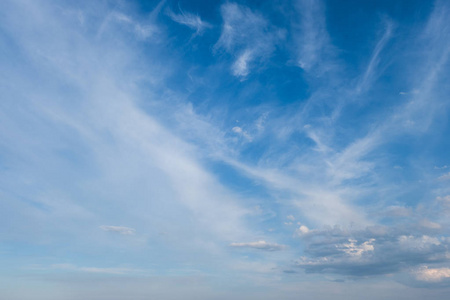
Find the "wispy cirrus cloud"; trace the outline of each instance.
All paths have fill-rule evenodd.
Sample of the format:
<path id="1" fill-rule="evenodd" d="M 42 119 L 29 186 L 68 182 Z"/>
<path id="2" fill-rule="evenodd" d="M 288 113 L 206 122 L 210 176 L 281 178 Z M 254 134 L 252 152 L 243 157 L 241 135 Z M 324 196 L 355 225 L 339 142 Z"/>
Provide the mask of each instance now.
<path id="1" fill-rule="evenodd" d="M 314 74 L 315 76 L 322 75 L 326 72 L 330 72 L 337 66 L 334 60 L 334 48 L 331 43 L 327 28 L 325 13 L 325 5 L 322 1 L 300 0 L 295 1 L 296 15 L 293 21 L 295 47 L 294 51 L 296 55 L 296 60 L 298 65 L 307 72 Z"/>
<path id="2" fill-rule="evenodd" d="M 1 76 L 9 83 L 2 87 L 4 106 L 20 97 L 28 108 L 24 111 L 12 109 L 8 113 L 2 112 L 2 123 L 15 130 L 0 129 L 2 152 L 14 148 L 21 149 L 8 157 L 15 166 L 8 171 L 7 180 L 3 181 L 7 194 L 16 189 L 16 180 L 25 168 L 29 176 L 29 189 L 21 189 L 21 197 L 28 200 L 8 207 L 23 217 L 30 215 L 29 222 L 34 223 L 42 219 L 41 230 L 51 232 L 49 239 L 56 242 L 64 230 L 74 235 L 88 227 L 94 229 L 112 219 L 122 221 L 131 217 L 140 228 L 145 228 L 139 242 L 125 247 L 142 247 L 150 235 L 158 244 L 170 236 L 177 243 L 186 243 L 187 248 L 203 248 L 206 253 L 220 251 L 213 240 L 222 239 L 228 243 L 233 240 L 248 238 L 243 220 L 248 212 L 246 207 L 238 203 L 233 192 L 219 182 L 216 177 L 205 168 L 196 153 L 195 146 L 185 141 L 157 120 L 155 116 L 141 109 L 133 83 L 145 78 L 147 83 L 157 77 L 159 83 L 170 68 L 165 64 L 163 73 L 157 62 L 152 62 L 152 71 L 141 73 L 143 69 L 131 67 L 139 57 L 130 45 L 149 42 L 133 35 L 134 39 L 125 43 L 120 35 L 129 36 L 129 31 L 116 31 L 111 23 L 116 19 L 127 24 L 137 24 L 136 20 L 125 14 L 96 15 L 97 11 L 104 12 L 105 8 L 98 3 L 87 4 L 85 23 L 81 25 L 76 14 L 69 18 L 53 14 L 51 6 L 20 2 L 11 4 L 10 12 L 20 18 L 9 17 L 2 21 L 2 29 L 13 35 L 22 50 L 21 55 L 33 64 L 22 64 L 20 69 L 5 63 Z M 55 205 L 46 205 L 48 194 L 61 195 L 52 202 L 59 204 L 67 202 L 64 207 L 82 207 L 82 210 L 65 210 L 66 223 L 56 226 L 61 215 L 55 213 Z M 90 242 L 101 248 L 110 242 L 107 237 L 99 237 L 94 233 L 86 239 L 77 238 L 74 243 L 84 244 Z M 134 234 L 134 228 L 104 225 L 100 229 L 125 235 Z M 23 68 L 38 68 L 42 76 L 30 77 L 26 75 L 19 81 L 15 80 Z M 215 237 L 207 243 L 201 242 L 202 238 L 193 243 L 188 233 L 195 231 L 202 235 Z M 21 225 L 15 228 L 32 239 L 41 238 Z M 156 54 L 156 44 L 151 43 L 147 51 Z M 63 174 L 54 171 L 60 168 L 71 170 Z M 134 198 L 131 206 L 123 199 Z M 18 19 L 28 20 L 17 27 Z M 85 187 L 75 192 L 73 186 Z M 104 22 L 88 22 L 93 18 Z M 157 103 L 150 97 L 147 103 Z M 8 80 L 4 72 L 10 72 Z M 184 222 L 185 226 L 178 226 L 179 222 Z M 157 40 L 161 37 L 147 36 Z M 45 18 L 48 22 L 38 23 Z M 27 123 L 30 127 L 19 125 Z"/>
<path id="3" fill-rule="evenodd" d="M 439 0 L 429 11 L 417 9 L 422 19 L 404 22 L 408 9 L 401 18 L 390 16 L 377 42 L 369 38 L 379 27 L 366 23 L 356 32 L 365 51 L 356 53 L 353 41 L 344 42 L 350 49 L 336 49 L 345 37 L 333 35 L 332 25 L 341 30 L 343 11 L 324 1 L 265 2 L 261 4 L 214 3 L 195 15 L 196 5 L 185 2 L 190 11 L 166 11 L 167 16 L 160 16 L 165 0 L 155 6 L 89 1 L 56 6 L 45 2 L 8 1 L 1 2 L 0 35 L 0 82 L 0 219 L 7 246 L 1 249 L 7 272 L 22 272 L 23 257 L 30 257 L 34 264 L 54 262 L 48 273 L 65 274 L 63 282 L 75 290 L 74 283 L 95 275 L 101 283 L 116 277 L 135 283 L 140 297 L 167 295 L 181 279 L 188 281 L 185 298 L 213 299 L 226 281 L 233 299 L 237 287 L 248 290 L 245 299 L 260 298 L 261 285 L 268 289 L 266 298 L 294 299 L 316 280 L 331 299 L 349 297 L 335 292 L 358 287 L 360 295 L 367 296 L 366 286 L 378 291 L 389 284 L 396 291 L 408 291 L 414 299 L 420 291 L 399 285 L 392 280 L 418 287 L 448 287 L 450 208 L 446 175 L 448 162 L 445 140 L 447 136 L 449 39 L 448 4 Z M 173 36 L 191 33 L 173 22 L 190 28 L 200 43 L 188 48 Z M 109 287 L 123 286 L 123 294 L 112 296 L 116 300 L 130 298 L 130 286 L 114 284 Z M 358 14 L 370 11 L 364 2 L 354 3 Z M 96 288 L 91 285 L 79 292 L 83 297 Z M 7 299 L 27 299 L 16 294 Z M 383 10 L 385 3 L 372 4 Z M 422 300 L 428 292 L 420 290 Z M 57 264 L 69 260 L 75 264 Z"/>
<path id="4" fill-rule="evenodd" d="M 393 34 L 394 28 L 394 23 L 390 20 L 384 20 L 384 32 L 382 36 L 377 43 L 373 51 L 369 62 L 364 73 L 363 74 L 356 87 L 356 92 L 359 93 L 367 89 L 376 78 L 379 73 L 377 69 L 380 64 L 380 53 L 385 47 L 388 42 L 391 38 Z"/>
<path id="5" fill-rule="evenodd" d="M 200 16 L 192 14 L 193 13 L 185 12 L 180 9 L 180 13 L 178 14 L 177 14 L 171 10 L 168 10 L 167 14 L 173 21 L 182 25 L 184 25 L 188 27 L 196 32 L 196 35 L 202 35 L 205 30 L 212 27 L 212 25 L 207 22 L 203 21 L 200 17 Z"/>
<path id="6" fill-rule="evenodd" d="M 105 17 L 98 31 L 98 35 L 102 35 L 107 31 L 109 26 L 114 26 L 115 23 L 121 25 L 122 28 L 125 28 L 135 34 L 137 38 L 144 40 L 150 40 L 160 33 L 159 27 L 154 24 L 154 20 L 151 19 L 145 22 L 140 22 L 125 14 L 117 11 L 113 11 Z"/>
<path id="7" fill-rule="evenodd" d="M 221 13 L 223 20 L 222 31 L 219 39 L 214 47 L 216 50 L 223 49 L 234 57 L 234 62 L 231 67 L 232 74 L 243 79 L 249 74 L 251 69 L 255 69 L 259 63 L 264 62 L 275 51 L 277 43 L 284 38 L 284 31 L 271 25 L 265 17 L 261 13 L 255 12 L 245 6 L 234 3 L 226 3 L 221 6 Z"/>

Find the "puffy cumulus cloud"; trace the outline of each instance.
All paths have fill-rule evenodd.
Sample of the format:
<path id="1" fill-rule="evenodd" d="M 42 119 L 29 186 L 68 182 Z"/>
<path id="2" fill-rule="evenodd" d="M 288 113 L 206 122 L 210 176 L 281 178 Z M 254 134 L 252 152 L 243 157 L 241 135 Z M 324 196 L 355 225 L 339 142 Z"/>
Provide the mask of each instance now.
<path id="1" fill-rule="evenodd" d="M 278 251 L 287 248 L 287 247 L 288 246 L 274 243 L 269 243 L 263 240 L 259 240 L 261 241 L 250 242 L 238 243 L 231 243 L 230 245 L 231 247 L 244 248 L 249 248 L 267 251 Z"/>
<path id="2" fill-rule="evenodd" d="M 357 230 L 341 228 L 337 226 L 332 228 L 315 229 L 296 235 L 302 239 L 306 246 L 304 251 L 305 255 L 296 261 L 296 266 L 302 268 L 307 272 L 314 273 L 332 273 L 351 276 L 365 276 L 385 274 L 393 274 L 401 272 L 427 264 L 442 264 L 449 260 L 449 239 L 417 233 L 417 235 L 403 234 L 410 229 L 402 229 L 379 227 L 369 227 Z"/>
<path id="3" fill-rule="evenodd" d="M 121 226 L 113 226 L 103 225 L 99 228 L 105 231 L 117 233 L 123 235 L 134 235 L 135 233 L 135 229 L 127 227 Z"/>
<path id="4" fill-rule="evenodd" d="M 297 236 L 301 236 L 306 234 L 310 231 L 308 227 L 304 225 L 301 225 L 295 232 L 295 233 Z"/>
<path id="5" fill-rule="evenodd" d="M 264 16 L 251 10 L 247 7 L 233 3 L 225 3 L 221 8 L 221 14 L 223 19 L 223 23 L 221 35 L 214 49 L 223 49 L 235 57 L 235 60 L 231 67 L 233 75 L 243 78 L 249 74 L 251 69 L 257 62 L 261 62 L 268 58 L 273 52 L 277 43 L 284 38 L 284 31 L 271 26 Z"/>

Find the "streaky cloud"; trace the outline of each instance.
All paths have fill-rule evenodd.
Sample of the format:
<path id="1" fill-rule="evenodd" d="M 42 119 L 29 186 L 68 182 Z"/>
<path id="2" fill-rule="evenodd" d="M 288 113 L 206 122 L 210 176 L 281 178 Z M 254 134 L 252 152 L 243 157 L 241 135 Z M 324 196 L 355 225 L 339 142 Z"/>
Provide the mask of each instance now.
<path id="1" fill-rule="evenodd" d="M 135 233 L 135 229 L 129 227 L 121 226 L 102 225 L 100 228 L 101 229 L 105 231 L 117 233 L 123 235 L 134 235 Z"/>
<path id="2" fill-rule="evenodd" d="M 393 35 L 394 25 L 391 20 L 385 20 L 384 32 L 382 36 L 376 45 L 372 53 L 370 60 L 364 73 L 361 79 L 360 79 L 356 88 L 356 92 L 359 93 L 368 89 L 374 80 L 379 76 L 378 71 L 378 67 L 381 60 L 380 55 L 382 51 L 386 45 Z"/>
<path id="3" fill-rule="evenodd" d="M 262 250 L 267 251 L 277 251 L 282 250 L 286 248 L 286 247 L 287 246 L 274 243 L 270 243 L 263 240 L 262 240 L 254 242 L 238 243 L 235 242 L 230 244 L 231 247 L 242 248 L 246 248 Z"/>

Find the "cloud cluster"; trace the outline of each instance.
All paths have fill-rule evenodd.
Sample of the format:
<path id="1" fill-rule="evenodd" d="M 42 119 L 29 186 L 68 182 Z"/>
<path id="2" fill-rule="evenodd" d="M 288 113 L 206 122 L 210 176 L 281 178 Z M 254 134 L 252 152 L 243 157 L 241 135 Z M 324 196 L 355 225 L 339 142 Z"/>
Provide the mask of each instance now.
<path id="1" fill-rule="evenodd" d="M 390 227 L 368 227 L 359 230 L 337 227 L 315 230 L 310 230 L 300 235 L 301 240 L 306 244 L 305 255 L 296 261 L 296 266 L 302 268 L 307 272 L 320 273 L 333 273 L 343 275 L 359 277 L 387 274 L 395 274 L 401 272 L 408 272 L 417 268 L 427 266 L 437 266 L 441 264 L 450 262 L 450 241 L 438 235 L 432 236 L 417 232 L 411 235 L 410 230 Z M 425 278 L 426 273 L 423 276 L 417 278 Z"/>

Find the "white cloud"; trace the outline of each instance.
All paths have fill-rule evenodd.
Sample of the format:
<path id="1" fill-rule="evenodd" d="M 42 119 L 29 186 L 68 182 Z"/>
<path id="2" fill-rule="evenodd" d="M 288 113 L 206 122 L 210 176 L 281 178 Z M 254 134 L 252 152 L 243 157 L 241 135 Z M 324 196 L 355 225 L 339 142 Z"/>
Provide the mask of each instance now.
<path id="1" fill-rule="evenodd" d="M 376 239 L 371 239 L 361 244 L 357 244 L 358 241 L 353 239 L 349 239 L 347 243 L 336 245 L 337 249 L 344 252 L 350 256 L 355 257 L 360 257 L 362 256 L 364 252 L 370 251 L 374 251 L 374 247 L 372 244 L 375 240 Z"/>
<path id="2" fill-rule="evenodd" d="M 438 238 L 425 235 L 424 235 L 420 237 L 416 237 L 411 235 L 407 236 L 403 235 L 398 238 L 399 244 L 401 247 L 406 248 L 412 250 L 420 250 L 418 251 L 427 250 L 431 248 L 431 247 L 440 245 L 441 243 Z"/>
<path id="3" fill-rule="evenodd" d="M 252 138 L 248 132 L 242 129 L 242 127 L 236 126 L 232 128 L 232 131 L 237 134 L 243 137 L 247 140 L 251 142 L 252 140 Z"/>
<path id="4" fill-rule="evenodd" d="M 242 220 L 249 212 L 239 204 L 239 198 L 220 183 L 202 163 L 206 156 L 200 147 L 186 142 L 185 137 L 162 125 L 153 110 L 143 111 L 140 105 L 139 93 L 127 88 L 136 84 L 130 77 L 122 61 L 133 57 L 133 52 L 118 50 L 107 43 L 99 49 L 88 40 L 79 42 L 76 35 L 58 34 L 50 30 L 52 43 L 62 41 L 45 49 L 46 42 L 40 42 L 41 35 L 32 33 L 27 36 L 40 38 L 16 43 L 27 45 L 25 51 L 49 54 L 42 65 L 49 67 L 63 78 L 65 88 L 69 86 L 80 93 L 68 106 L 55 99 L 66 99 L 67 93 L 60 94 L 56 88 L 50 93 L 42 93 L 43 89 L 23 88 L 34 83 L 27 82 L 22 86 L 14 86 L 20 97 L 46 100 L 27 102 L 26 109 L 32 107 L 29 120 L 21 115 L 15 117 L 36 131 L 22 131 L 20 122 L 10 124 L 7 114 L 2 115 L 2 122 L 16 126 L 3 126 L 2 137 L 11 137 L 10 152 L 29 164 L 24 170 L 39 171 L 24 179 L 43 190 L 57 181 L 63 193 L 72 191 L 71 186 L 82 186 L 98 200 L 76 203 L 96 212 L 94 224 L 110 215 L 131 219 L 151 237 L 153 228 L 166 232 L 165 238 L 174 242 L 170 250 L 183 252 L 193 243 L 212 248 L 238 240 L 248 240 L 249 230 Z M 285 148 L 292 140 L 285 142 L 275 141 L 259 160 L 252 165 L 237 160 L 229 164 L 267 187 L 275 206 L 297 206 L 299 218 L 306 218 L 320 224 L 353 221 L 358 225 L 365 222 L 364 208 L 357 207 L 362 203 L 353 200 L 365 200 L 373 185 L 379 187 L 377 181 L 363 179 L 377 167 L 376 160 L 368 155 L 387 140 L 389 130 L 402 122 L 388 121 L 388 126 L 374 122 L 375 129 L 365 137 L 348 142 L 342 139 L 339 146 L 333 144 L 334 135 L 311 120 L 305 119 L 315 125 L 309 136 L 316 145 L 312 154 L 306 149 L 296 149 L 291 157 Z M 241 41 L 237 29 L 227 49 L 225 39 L 222 46 L 236 58 L 233 65 L 238 71 L 235 76 L 244 77 L 269 56 L 273 49 Z M 376 243 L 368 237 L 348 238 L 324 245 L 325 251 L 338 251 L 337 255 L 356 257 L 375 252 Z M 79 178 L 77 174 L 50 176 L 63 165 L 65 170 L 72 170 L 55 159 L 61 148 L 73 149 L 73 145 L 80 146 L 83 157 L 75 155 L 90 169 Z M 392 242 L 393 247 L 421 250 L 441 245 L 433 237 L 421 238 L 405 236 Z M 204 140 L 218 139 L 224 153 L 232 152 L 221 135 L 229 134 L 229 128 L 208 131 L 210 124 L 193 116 L 202 133 L 215 133 L 203 135 Z M 262 241 L 233 244 L 229 246 L 274 251 L 286 246 Z M 127 227 L 102 225 L 103 230 L 125 234 L 135 230 Z M 123 272 L 113 268 L 79 267 L 86 272 Z M 128 28 L 136 28 L 130 18 L 123 14 L 115 20 Z M 303 225 L 296 230 L 297 235 L 307 238 L 315 231 Z M 236 126 L 230 130 L 236 134 L 244 135 L 249 128 Z M 410 215 L 410 211 L 400 207 L 393 212 L 405 216 Z M 69 64 L 62 53 L 69 53 L 76 63 Z M 290 124 L 281 114 L 282 125 L 288 132 Z M 274 129 L 273 120 L 264 119 L 269 130 Z M 35 118 L 47 122 L 45 126 L 36 127 L 42 121 L 27 123 Z M 30 62 L 41 62 L 41 58 L 31 55 Z M 59 78 L 45 78 L 57 86 Z M 130 193 L 133 200 L 132 206 L 125 202 Z M 418 224 L 436 228 L 435 222 Z M 35 138 L 35 132 L 49 134 Z M 144 100 L 153 105 L 152 96 Z M 317 105 L 311 100 L 305 107 Z M 241 58 L 247 51 L 253 55 Z M 64 50 L 52 53 L 51 48 Z M 441 202 L 450 202 L 446 195 Z M 62 206 L 67 207 L 63 201 L 56 200 Z M 303 68 L 308 68 L 307 63 L 302 61 Z M 318 259 L 329 260 L 333 258 L 324 257 Z M 270 29 L 260 31 L 266 34 Z M 144 29 L 140 35 L 147 35 Z M 21 155 L 29 151 L 30 155 Z"/>
<path id="5" fill-rule="evenodd" d="M 440 229 L 442 227 L 439 223 L 433 222 L 427 219 L 424 219 L 420 221 L 420 225 L 426 228 L 431 229 Z"/>
<path id="6" fill-rule="evenodd" d="M 223 19 L 223 23 L 221 35 L 214 49 L 223 49 L 235 57 L 237 57 L 233 63 L 231 68 L 233 75 L 243 78 L 250 73 L 250 64 L 254 64 L 266 60 L 272 53 L 275 49 L 275 45 L 284 37 L 284 31 L 272 27 L 262 15 L 253 11 L 247 7 L 233 3 L 224 3 L 221 8 L 221 14 Z"/>
<path id="7" fill-rule="evenodd" d="M 449 180 L 450 178 L 450 172 L 449 172 L 445 174 L 444 174 L 437 178 L 440 180 Z"/>
<path id="8" fill-rule="evenodd" d="M 423 236 L 400 235 L 406 228 L 385 228 L 369 227 L 359 230 L 355 230 L 350 227 L 346 228 L 336 227 L 326 227 L 322 229 L 310 230 L 308 234 L 298 235 L 306 245 L 305 255 L 297 261 L 297 266 L 311 272 L 326 272 L 357 276 L 364 276 L 384 274 L 393 274 L 409 270 L 425 263 L 434 262 L 438 263 L 447 260 L 448 241 L 435 236 L 421 235 Z M 412 227 L 406 230 L 413 231 Z"/>
<path id="9" fill-rule="evenodd" d="M 445 195 L 447 196 L 439 196 L 435 199 L 444 206 L 446 207 L 450 207 L 450 195 Z"/>
<path id="10" fill-rule="evenodd" d="M 296 235 L 301 236 L 309 233 L 310 231 L 308 227 L 304 225 L 302 225 L 295 231 Z"/>
<path id="11" fill-rule="evenodd" d="M 295 217 L 292 215 L 288 215 L 286 218 L 291 221 L 295 221 Z"/>
<path id="12" fill-rule="evenodd" d="M 243 221 L 250 211 L 239 203 L 240 197 L 221 183 L 210 170 L 203 165 L 205 157 L 197 145 L 186 141 L 182 135 L 160 121 L 163 116 L 143 109 L 139 104 L 144 97 L 147 104 L 157 106 L 159 97 L 154 94 L 152 78 L 162 79 L 167 72 L 171 72 L 170 59 L 159 53 L 159 46 L 146 44 L 146 54 L 151 60 L 143 60 L 128 40 L 135 38 L 134 43 L 140 40 L 128 30 L 134 21 L 126 13 L 105 17 L 96 13 L 110 10 L 96 8 L 104 3 L 87 1 L 82 3 L 88 6 L 86 20 L 94 19 L 99 22 L 86 21 L 88 28 L 73 27 L 71 21 L 59 14 L 52 14 L 49 6 L 31 2 L 14 2 L 16 11 L 1 23 L 3 30 L 14 36 L 20 51 L 21 68 L 12 67 L 1 71 L 21 74 L 25 77 L 18 81 L 14 76 L 8 77 L 8 84 L 12 87 L 3 99 L 8 102 L 19 98 L 27 109 L 21 112 L 12 109 L 8 113 L 1 111 L 2 124 L 7 124 L 16 130 L 5 130 L 8 126 L 0 128 L 0 140 L 14 150 L 11 160 L 21 162 L 9 171 L 7 186 L 14 190 L 20 172 L 26 172 L 30 188 L 21 190 L 21 197 L 36 200 L 36 205 L 22 202 L 31 224 L 40 224 L 41 235 L 23 229 L 22 236 L 34 241 L 46 238 L 56 242 L 69 231 L 75 238 L 73 243 L 86 244 L 101 248 L 111 242 L 96 230 L 89 237 L 82 234 L 86 227 L 93 228 L 103 224 L 100 229 L 129 236 L 135 232 L 133 228 L 105 224 L 106 220 L 120 220 L 121 224 L 133 223 L 133 227 L 140 228 L 139 237 L 144 240 L 138 245 L 134 242 L 116 246 L 125 248 L 142 247 L 147 237 L 153 235 L 155 244 L 160 243 L 156 251 L 163 252 L 167 249 L 183 249 L 183 254 L 221 252 L 219 246 L 235 240 L 247 240 L 253 235 Z M 52 207 L 35 199 L 55 191 L 63 196 L 54 198 Z M 61 222 L 56 208 L 64 209 L 68 222 Z M 138 91 L 143 78 L 150 81 L 147 91 Z M 124 25 L 127 29 L 115 31 L 114 22 Z M 35 76 L 25 76 L 30 68 L 39 73 Z M 173 118 L 170 98 L 167 103 Z M 161 241 L 170 236 L 171 240 L 165 244 Z M 163 238 L 156 232 L 168 232 Z M 92 33 L 103 31 L 97 36 Z M 154 90 L 165 89 L 159 86 Z"/>
<path id="13" fill-rule="evenodd" d="M 294 37 L 296 44 L 295 48 L 297 64 L 303 69 L 316 75 L 323 75 L 335 68 L 336 63 L 334 62 L 333 51 L 333 47 L 330 42 L 330 38 L 328 34 L 325 15 L 325 6 L 322 1 L 298 0 L 296 3 L 296 12 L 298 15 L 293 22 L 293 30 L 297 33 Z"/>
<path id="14" fill-rule="evenodd" d="M 282 250 L 286 248 L 286 247 L 287 246 L 274 243 L 269 243 L 263 240 L 259 240 L 261 241 L 252 242 L 240 243 L 231 243 L 230 245 L 231 247 L 246 248 L 250 248 L 268 251 L 277 251 Z"/>
<path id="15" fill-rule="evenodd" d="M 258 132 L 262 132 L 264 129 L 264 125 L 268 117 L 269 113 L 267 112 L 265 112 L 255 121 L 255 125 L 256 129 Z"/>
<path id="16" fill-rule="evenodd" d="M 434 169 L 439 170 L 446 169 L 449 167 L 446 165 L 439 167 L 438 166 L 434 166 Z"/>
<path id="17" fill-rule="evenodd" d="M 385 209 L 385 215 L 395 217 L 406 217 L 411 215 L 412 213 L 412 212 L 411 208 L 400 206 L 390 206 Z"/>
<path id="18" fill-rule="evenodd" d="M 242 133 L 243 131 L 241 127 L 236 126 L 232 128 L 232 131 L 236 133 Z"/>
<path id="19" fill-rule="evenodd" d="M 357 93 L 361 92 L 369 88 L 372 83 L 379 75 L 377 71 L 378 67 L 380 63 L 380 53 L 385 47 L 388 41 L 391 39 L 393 30 L 393 23 L 387 19 L 385 22 L 385 28 L 384 33 L 376 45 L 373 51 L 372 55 L 368 64 L 365 72 L 359 82 L 356 88 Z"/>
<path id="20" fill-rule="evenodd" d="M 100 226 L 100 228 L 105 231 L 118 233 L 122 235 L 134 235 L 135 233 L 135 229 L 127 227 L 121 226 L 111 226 L 104 225 Z"/>
<path id="21" fill-rule="evenodd" d="M 237 59 L 233 64 L 232 67 L 233 75 L 243 77 L 247 76 L 249 73 L 249 64 L 252 60 L 253 58 L 252 51 L 248 49 L 246 49 Z"/>
<path id="22" fill-rule="evenodd" d="M 423 267 L 421 268 L 415 272 L 416 276 L 417 279 L 421 281 L 432 282 L 438 282 L 444 280 L 442 279 L 450 278 L 450 268 L 435 268 Z"/>
<path id="23" fill-rule="evenodd" d="M 208 28 L 213 27 L 208 23 L 204 21 L 197 15 L 195 15 L 191 13 L 182 11 L 182 9 L 180 14 L 177 14 L 172 11 L 168 10 L 168 16 L 175 22 L 186 26 L 196 31 L 196 34 L 201 35 Z"/>
<path id="24" fill-rule="evenodd" d="M 319 166 L 311 166 L 311 168 L 305 168 L 305 170 L 310 172 L 303 180 L 299 180 L 299 176 L 293 176 L 284 172 L 280 169 L 267 167 L 268 168 L 255 167 L 237 161 L 228 157 L 223 157 L 224 161 L 244 172 L 249 176 L 262 180 L 272 189 L 276 191 L 287 191 L 292 194 L 292 203 L 310 220 L 315 222 L 319 225 L 328 224 L 336 224 L 340 222 L 354 222 L 360 224 L 366 224 L 364 213 L 358 210 L 344 199 L 341 191 L 337 190 L 325 190 L 324 186 L 322 182 L 318 183 L 309 181 L 311 173 L 320 170 Z"/>
<path id="25" fill-rule="evenodd" d="M 50 268 L 69 271 L 81 272 L 92 273 L 103 274 L 120 275 L 129 274 L 142 273 L 142 270 L 127 268 L 113 268 L 91 267 L 82 267 L 71 264 L 53 264 Z"/>
<path id="26" fill-rule="evenodd" d="M 120 29 L 125 29 L 130 31 L 134 33 L 138 39 L 145 40 L 155 36 L 160 33 L 160 30 L 153 20 L 151 19 L 141 22 L 140 22 L 125 14 L 120 12 L 114 11 L 105 18 L 98 31 L 98 36 L 102 35 L 109 30 L 111 30 L 113 25 L 117 24 L 117 23 L 121 25 Z"/>
<path id="27" fill-rule="evenodd" d="M 275 269 L 276 271 L 277 266 L 275 263 L 265 262 L 256 262 L 244 261 L 240 261 L 231 266 L 232 268 L 241 272 L 247 272 L 266 273 L 270 273 L 274 272 Z"/>

